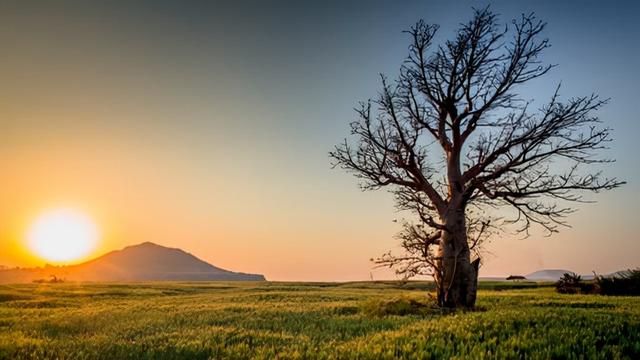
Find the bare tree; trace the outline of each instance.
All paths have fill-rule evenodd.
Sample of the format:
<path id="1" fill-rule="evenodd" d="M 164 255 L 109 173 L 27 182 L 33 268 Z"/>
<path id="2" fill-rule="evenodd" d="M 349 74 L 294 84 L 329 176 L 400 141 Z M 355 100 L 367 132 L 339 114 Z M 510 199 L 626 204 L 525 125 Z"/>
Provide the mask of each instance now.
<path id="1" fill-rule="evenodd" d="M 372 190 L 387 187 L 395 194 L 398 208 L 415 213 L 420 222 L 416 225 L 406 224 L 399 235 L 408 256 L 380 258 L 382 264 L 404 267 L 403 273 L 410 275 L 428 273 L 436 279 L 439 304 L 444 307 L 474 307 L 476 297 L 479 256 L 472 260 L 472 253 L 479 240 L 473 233 L 483 232 L 491 222 L 491 210 L 503 207 L 512 208 L 514 216 L 506 221 L 516 224 L 516 230 L 528 236 L 530 225 L 537 224 L 550 234 L 566 223 L 566 216 L 575 210 L 570 204 L 583 200 L 580 192 L 610 190 L 624 183 L 589 169 L 587 165 L 611 162 L 596 155 L 610 140 L 610 129 L 602 126 L 594 113 L 607 102 L 594 95 L 561 100 L 558 86 L 550 98 L 535 111 L 530 111 L 533 103 L 518 97 L 519 85 L 547 74 L 555 66 L 541 64 L 540 56 L 548 46 L 548 40 L 540 37 L 545 25 L 532 14 L 524 15 L 505 26 L 500 25 L 497 16 L 487 8 L 475 11 L 472 20 L 460 26 L 454 38 L 435 48 L 432 43 L 438 27 L 420 21 L 407 32 L 411 38 L 408 57 L 401 68 L 399 78 L 392 83 L 382 76 L 382 90 L 377 98 L 363 103 L 356 109 L 359 119 L 351 124 L 353 143 L 345 140 L 330 153 L 333 163 L 360 178 L 363 189 Z"/>

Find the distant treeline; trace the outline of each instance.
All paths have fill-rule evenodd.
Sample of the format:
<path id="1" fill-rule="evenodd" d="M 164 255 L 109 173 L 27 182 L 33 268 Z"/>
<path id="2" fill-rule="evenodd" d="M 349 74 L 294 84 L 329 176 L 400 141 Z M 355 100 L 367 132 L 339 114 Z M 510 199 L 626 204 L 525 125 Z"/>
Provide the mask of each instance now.
<path id="1" fill-rule="evenodd" d="M 600 276 L 596 274 L 593 280 L 589 281 L 583 280 L 580 275 L 573 273 L 565 273 L 556 284 L 556 292 L 566 294 L 595 294 L 615 296 L 636 296 L 640 295 L 640 268 L 632 270 L 622 271 L 610 276 Z"/>

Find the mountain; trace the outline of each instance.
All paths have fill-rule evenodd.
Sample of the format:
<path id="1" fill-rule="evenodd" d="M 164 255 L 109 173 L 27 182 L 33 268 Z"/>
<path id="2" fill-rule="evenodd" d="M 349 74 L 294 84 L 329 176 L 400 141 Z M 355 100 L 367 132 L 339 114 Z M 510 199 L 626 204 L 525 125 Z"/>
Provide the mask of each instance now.
<path id="1" fill-rule="evenodd" d="M 614 272 L 604 276 L 605 277 L 616 277 L 621 278 L 619 277 L 623 277 L 631 270 L 620 270 L 615 272 Z"/>
<path id="2" fill-rule="evenodd" d="M 542 269 L 544 270 L 539 270 L 529 274 L 525 276 L 527 280 L 540 281 L 556 281 L 560 279 L 564 273 L 570 272 L 569 270 L 557 269 Z"/>
<path id="3" fill-rule="evenodd" d="M 202 280 L 249 281 L 264 281 L 265 279 L 263 275 L 234 272 L 216 267 L 181 249 L 164 247 L 150 242 L 146 242 L 119 250 L 113 251 L 90 261 L 75 265 L 57 267 L 48 265 L 42 268 L 4 270 L 0 272 L 0 282 L 27 282 L 42 279 L 56 278 L 68 281 L 154 281 L 169 280 L 192 281 Z"/>

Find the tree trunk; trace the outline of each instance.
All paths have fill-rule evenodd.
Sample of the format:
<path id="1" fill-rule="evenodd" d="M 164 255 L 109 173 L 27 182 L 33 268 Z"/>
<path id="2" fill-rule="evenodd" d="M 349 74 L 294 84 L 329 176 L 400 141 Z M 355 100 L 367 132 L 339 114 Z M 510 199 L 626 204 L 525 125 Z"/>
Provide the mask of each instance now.
<path id="1" fill-rule="evenodd" d="M 439 306 L 447 308 L 462 308 L 469 309 L 474 307 L 476 299 L 479 259 L 471 262 L 469 246 L 467 240 L 466 226 L 464 213 L 464 209 L 453 209 L 445 214 L 442 219 L 447 229 L 441 234 L 438 265 L 440 272 L 438 280 L 437 295 Z"/>

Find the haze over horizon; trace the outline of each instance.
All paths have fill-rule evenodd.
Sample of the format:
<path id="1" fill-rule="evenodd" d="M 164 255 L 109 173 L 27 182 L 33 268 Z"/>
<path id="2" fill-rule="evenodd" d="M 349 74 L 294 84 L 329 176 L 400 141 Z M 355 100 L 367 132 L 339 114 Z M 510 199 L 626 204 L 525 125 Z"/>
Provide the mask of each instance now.
<path id="1" fill-rule="evenodd" d="M 489 2 L 432 2 L 410 1 L 400 6 L 393 2 L 325 2 L 318 4 L 290 1 L 213 4 L 206 2 L 125 2 L 93 3 L 63 2 L 38 4 L 8 1 L 0 3 L 0 38 L 5 52 L 0 61 L 0 149 L 2 169 L 0 180 L 0 265 L 33 266 L 47 263 L 27 250 L 25 232 L 40 212 L 57 207 L 77 208 L 89 215 L 101 230 L 97 248 L 78 263 L 116 249 L 148 241 L 184 250 L 222 268 L 265 275 L 269 280 L 360 280 L 394 278 L 389 270 L 373 269 L 369 259 L 400 247 L 393 235 L 401 228 L 393 220 L 407 215 L 395 213 L 390 195 L 384 192 L 361 192 L 353 176 L 330 168 L 327 152 L 347 135 L 355 104 L 378 94 L 380 72 L 394 78 L 407 53 L 408 35 L 401 33 L 421 18 L 441 26 L 440 38 L 449 37 L 458 24 L 469 19 L 472 6 L 483 7 Z M 640 8 L 636 3 L 617 3 L 615 7 L 592 1 L 526 3 L 497 1 L 490 6 L 505 20 L 534 11 L 548 26 L 545 32 L 552 45 L 542 60 L 560 66 L 519 92 L 525 99 L 547 99 L 560 81 L 564 97 L 599 94 L 612 100 L 598 115 L 605 124 L 614 128 L 614 141 L 605 156 L 618 159 L 604 171 L 629 183 L 621 188 L 604 194 L 587 196 L 598 203 L 582 205 L 568 220 L 572 226 L 548 238 L 536 231 L 526 240 L 508 232 L 488 245 L 479 276 L 525 274 L 544 268 L 568 269 L 580 273 L 606 273 L 638 266 L 640 196 L 637 145 L 640 123 L 634 118 L 635 86 L 640 80 L 639 49 L 633 45 L 640 34 L 634 19 Z"/>

